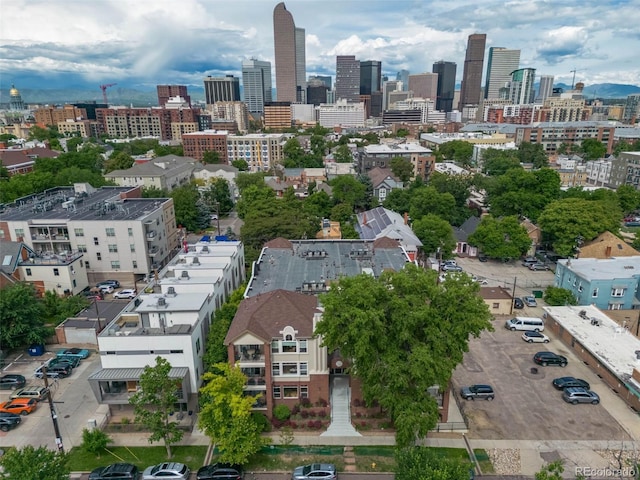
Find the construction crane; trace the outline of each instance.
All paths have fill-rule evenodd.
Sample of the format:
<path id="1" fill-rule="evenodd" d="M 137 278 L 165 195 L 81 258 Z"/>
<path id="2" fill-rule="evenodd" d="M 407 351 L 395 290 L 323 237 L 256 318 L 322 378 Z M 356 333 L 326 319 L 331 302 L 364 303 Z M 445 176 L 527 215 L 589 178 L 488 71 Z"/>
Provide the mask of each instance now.
<path id="1" fill-rule="evenodd" d="M 106 92 L 107 88 L 117 85 L 117 83 L 113 83 L 109 84 L 104 84 L 99 86 L 99 87 L 102 91 L 104 104 L 108 105 L 108 101 Z"/>

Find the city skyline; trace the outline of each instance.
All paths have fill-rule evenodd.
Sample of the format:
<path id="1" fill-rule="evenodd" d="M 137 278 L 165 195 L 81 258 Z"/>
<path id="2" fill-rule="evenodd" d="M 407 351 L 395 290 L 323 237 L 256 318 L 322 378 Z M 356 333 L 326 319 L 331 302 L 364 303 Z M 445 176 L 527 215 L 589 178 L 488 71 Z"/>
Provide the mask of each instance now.
<path id="1" fill-rule="evenodd" d="M 475 33 L 487 33 L 482 83 L 483 87 L 489 46 L 521 50 L 520 68 L 535 68 L 538 75 L 554 75 L 555 82 L 571 84 L 576 69 L 575 81 L 587 84 L 612 83 L 640 85 L 640 63 L 636 57 L 640 47 L 640 36 L 634 26 L 640 23 L 640 10 L 637 0 L 598 2 L 588 0 L 554 5 L 545 0 L 500 2 L 489 0 L 479 5 L 465 0 L 450 2 L 370 1 L 365 4 L 359 0 L 343 2 L 306 0 L 291 0 L 284 3 L 295 19 L 295 25 L 306 32 L 306 75 L 335 75 L 336 56 L 355 55 L 358 60 L 382 61 L 383 74 L 394 80 L 398 70 L 406 69 L 412 74 L 429 73 L 433 63 L 442 60 L 457 63 L 456 84 L 461 82 L 468 35 Z M 56 3 L 24 0 L 4 4 L 0 27 L 0 88 L 7 89 L 13 82 L 20 88 L 96 87 L 102 83 L 117 82 L 120 86 L 153 87 L 157 84 L 181 84 L 201 87 L 206 76 L 241 75 L 243 60 L 253 58 L 274 64 L 273 10 L 277 2 L 240 0 L 232 3 L 185 0 L 177 9 L 173 1 L 141 2 L 101 0 L 87 4 L 62 0 Z M 500 15 L 506 9 L 510 15 Z"/>

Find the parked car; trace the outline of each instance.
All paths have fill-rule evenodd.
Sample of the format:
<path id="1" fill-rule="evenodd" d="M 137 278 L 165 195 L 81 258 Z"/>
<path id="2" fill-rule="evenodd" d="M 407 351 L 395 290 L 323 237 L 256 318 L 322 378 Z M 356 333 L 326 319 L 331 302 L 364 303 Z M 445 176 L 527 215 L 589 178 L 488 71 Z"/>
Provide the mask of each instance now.
<path id="1" fill-rule="evenodd" d="M 0 411 L 0 418 L 13 418 L 20 417 L 20 415 L 18 414 L 13 413 L 5 412 Z"/>
<path id="2" fill-rule="evenodd" d="M 108 285 L 113 287 L 114 288 L 119 288 L 120 286 L 120 282 L 116 280 L 104 280 L 106 281 L 102 281 L 96 284 L 96 287 L 99 288 L 104 285 Z"/>
<path id="3" fill-rule="evenodd" d="M 100 289 L 96 287 L 82 291 L 81 293 L 82 295 L 91 300 L 104 300 L 104 295 Z"/>
<path id="4" fill-rule="evenodd" d="M 545 366 L 551 365 L 555 366 L 566 367 L 568 361 L 566 357 L 547 351 L 543 351 L 535 354 L 533 359 L 535 363 L 547 367 Z"/>
<path id="5" fill-rule="evenodd" d="M 527 296 L 523 297 L 523 300 L 526 305 L 530 307 L 535 307 L 537 306 L 537 302 L 535 297 L 533 296 Z"/>
<path id="6" fill-rule="evenodd" d="M 479 255 L 478 258 L 479 261 L 482 262 L 486 262 L 488 261 L 488 257 L 484 255 Z"/>
<path id="7" fill-rule="evenodd" d="M 93 470 L 89 475 L 89 480 L 139 480 L 139 471 L 137 466 L 127 463 L 115 463 L 104 467 L 99 467 Z"/>
<path id="8" fill-rule="evenodd" d="M 64 364 L 60 365 L 46 366 L 46 376 L 49 378 L 66 378 L 72 374 L 73 368 L 68 364 Z M 43 367 L 38 367 L 34 373 L 35 378 L 43 378 L 44 374 L 43 371 Z"/>
<path id="9" fill-rule="evenodd" d="M 36 410 L 37 406 L 37 402 L 35 399 L 23 398 L 17 398 L 0 404 L 0 411 L 4 412 L 17 414 L 22 415 L 27 415 L 32 412 Z"/>
<path id="10" fill-rule="evenodd" d="M 50 390 L 46 387 L 40 386 L 27 386 L 18 390 L 11 394 L 11 399 L 18 398 L 30 398 L 34 399 L 39 402 L 47 398 L 48 391 Z"/>
<path id="11" fill-rule="evenodd" d="M 74 348 L 69 348 L 67 349 L 61 349 L 55 354 L 59 357 L 77 357 L 81 359 L 85 359 L 89 357 L 90 351 L 86 349 Z"/>
<path id="12" fill-rule="evenodd" d="M 548 336 L 537 331 L 524 331 L 522 335 L 523 340 L 529 343 L 548 343 L 550 340 Z"/>
<path id="13" fill-rule="evenodd" d="M 460 393 L 463 399 L 468 400 L 475 400 L 476 398 L 485 399 L 490 401 L 494 399 L 495 396 L 493 388 L 489 385 L 479 384 L 477 385 L 472 385 L 468 387 L 462 387 Z"/>
<path id="14" fill-rule="evenodd" d="M 49 366 L 69 364 L 72 368 L 76 368 L 79 365 L 81 361 L 79 357 L 64 355 L 66 356 L 57 356 L 51 359 L 48 364 Z"/>
<path id="15" fill-rule="evenodd" d="M 21 419 L 18 415 L 14 417 L 0 417 L 0 430 L 4 432 L 6 432 L 16 427 L 21 423 Z"/>
<path id="16" fill-rule="evenodd" d="M 12 390 L 23 387 L 26 383 L 26 379 L 23 375 L 15 374 L 7 374 L 0 377 L 0 389 L 10 389 Z"/>
<path id="17" fill-rule="evenodd" d="M 579 387 L 569 387 L 564 389 L 562 396 L 565 401 L 572 404 L 585 403 L 590 403 L 596 405 L 601 401 L 597 393 L 587 389 Z"/>
<path id="18" fill-rule="evenodd" d="M 527 267 L 531 264 L 535 263 L 539 263 L 539 260 L 535 257 L 526 257 L 523 261 L 522 265 L 526 267 Z"/>
<path id="19" fill-rule="evenodd" d="M 243 471 L 242 466 L 223 463 L 215 463 L 217 464 L 207 465 L 202 467 L 197 471 L 196 480 L 243 480 Z"/>
<path id="20" fill-rule="evenodd" d="M 560 390 L 571 387 L 579 387 L 584 388 L 588 390 L 590 388 L 590 384 L 584 380 L 569 376 L 567 377 L 563 377 L 557 378 L 552 381 L 553 386 L 557 389 Z"/>
<path id="21" fill-rule="evenodd" d="M 446 271 L 461 272 L 464 270 L 460 266 L 452 264 L 444 264 L 441 268 L 441 270 Z"/>
<path id="22" fill-rule="evenodd" d="M 116 290 L 115 289 L 112 285 L 100 285 L 102 286 L 98 287 L 99 289 L 103 295 L 112 293 Z"/>
<path id="23" fill-rule="evenodd" d="M 144 471 L 142 477 L 143 480 L 169 479 L 170 480 L 188 480 L 190 474 L 190 470 L 185 464 L 173 462 L 167 462 L 148 467 Z"/>
<path id="24" fill-rule="evenodd" d="M 523 309 L 524 307 L 524 303 L 522 299 L 518 297 L 515 297 L 514 300 L 514 308 L 517 309 Z"/>
<path id="25" fill-rule="evenodd" d="M 131 299 L 135 298 L 137 294 L 135 290 L 133 289 L 124 289 L 115 293 L 113 296 L 116 299 Z"/>
<path id="26" fill-rule="evenodd" d="M 546 265 L 542 263 L 532 263 L 528 265 L 528 268 L 533 271 L 536 271 L 549 270 L 549 267 Z"/>
<path id="27" fill-rule="evenodd" d="M 336 465 L 332 464 L 324 464 L 316 463 L 308 465 L 296 467 L 292 475 L 292 480 L 315 480 L 313 479 L 332 480 L 337 479 Z"/>

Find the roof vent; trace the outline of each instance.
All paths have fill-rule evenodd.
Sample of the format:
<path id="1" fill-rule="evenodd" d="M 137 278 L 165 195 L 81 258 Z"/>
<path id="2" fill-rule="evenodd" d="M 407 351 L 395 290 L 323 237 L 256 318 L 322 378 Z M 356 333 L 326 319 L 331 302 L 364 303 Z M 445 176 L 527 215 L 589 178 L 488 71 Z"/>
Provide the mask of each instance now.
<path id="1" fill-rule="evenodd" d="M 167 295 L 174 296 L 178 295 L 177 294 L 174 287 L 173 286 L 169 286 L 167 290 Z"/>
<path id="2" fill-rule="evenodd" d="M 166 301 L 164 297 L 160 297 L 159 299 L 158 297 L 158 306 L 164 306 L 166 305 Z"/>
<path id="3" fill-rule="evenodd" d="M 193 256 L 192 264 L 197 265 L 201 264 L 200 263 L 198 257 Z"/>
<path id="4" fill-rule="evenodd" d="M 181 272 L 181 278 L 187 278 L 187 279 L 189 278 L 189 274 L 187 270 Z"/>
<path id="5" fill-rule="evenodd" d="M 209 253 L 207 252 L 209 252 L 208 245 L 207 247 L 206 245 L 202 247 L 201 252 Z"/>

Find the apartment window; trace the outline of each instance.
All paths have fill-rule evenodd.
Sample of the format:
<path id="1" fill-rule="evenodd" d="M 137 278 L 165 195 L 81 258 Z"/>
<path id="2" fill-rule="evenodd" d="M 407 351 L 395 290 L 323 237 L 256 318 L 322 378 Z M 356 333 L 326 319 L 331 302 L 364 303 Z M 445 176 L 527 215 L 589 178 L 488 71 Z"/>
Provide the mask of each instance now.
<path id="1" fill-rule="evenodd" d="M 298 387 L 296 386 L 284 386 L 283 389 L 283 394 L 284 398 L 297 398 L 298 396 Z"/>
<path id="2" fill-rule="evenodd" d="M 498 309 L 500 308 L 500 304 L 497 302 L 493 302 L 492 304 L 492 308 L 494 309 Z"/>
<path id="3" fill-rule="evenodd" d="M 273 398 L 276 399 L 280 399 L 281 397 L 281 387 L 279 386 L 274 386 L 273 389 Z"/>
<path id="4" fill-rule="evenodd" d="M 114 269 L 119 269 L 120 267 L 120 262 L 118 261 L 111 261 L 111 268 Z"/>
<path id="5" fill-rule="evenodd" d="M 84 232 L 82 228 L 75 228 L 74 231 L 76 237 L 82 237 L 84 236 Z"/>
<path id="6" fill-rule="evenodd" d="M 611 310 L 621 310 L 622 308 L 622 304 L 620 303 L 611 303 L 608 305 L 608 309 Z"/>
<path id="7" fill-rule="evenodd" d="M 90 266 L 89 262 L 87 261 L 85 261 L 85 268 L 87 268 L 87 270 Z"/>
<path id="8" fill-rule="evenodd" d="M 117 245 L 115 244 L 111 244 L 107 246 L 110 253 L 117 253 L 118 251 Z"/>
<path id="9" fill-rule="evenodd" d="M 279 376 L 280 374 L 280 364 L 278 363 L 273 363 L 272 366 L 272 376 Z"/>
<path id="10" fill-rule="evenodd" d="M 598 296 L 598 288 L 595 288 L 592 292 L 592 297 L 594 297 L 594 298 Z"/>
<path id="11" fill-rule="evenodd" d="M 278 340 L 274 340 L 271 344 L 271 352 L 274 353 L 279 353 L 279 342 Z"/>
<path id="12" fill-rule="evenodd" d="M 54 268 L 53 270 L 54 276 L 58 276 L 60 275 L 59 270 L 58 268 Z"/>
<path id="13" fill-rule="evenodd" d="M 308 348 L 307 343 L 308 343 L 307 340 L 300 340 L 299 343 L 299 349 L 300 353 L 307 353 L 308 350 L 306 349 Z"/>
<path id="14" fill-rule="evenodd" d="M 32 274 L 31 268 L 26 268 L 26 274 L 27 276 L 31 276 Z"/>
<path id="15" fill-rule="evenodd" d="M 583 291 L 583 286 L 581 282 L 580 282 L 578 286 L 578 291 L 581 292 Z"/>
<path id="16" fill-rule="evenodd" d="M 282 344 L 282 353 L 296 353 L 297 351 L 297 342 L 295 341 L 283 341 Z"/>
<path id="17" fill-rule="evenodd" d="M 611 296 L 614 297 L 623 297 L 626 291 L 626 289 L 624 288 L 612 288 L 611 292 Z"/>
<path id="18" fill-rule="evenodd" d="M 300 386 L 300 397 L 303 398 L 308 398 L 308 386 Z"/>
<path id="19" fill-rule="evenodd" d="M 299 366 L 300 374 L 301 375 L 307 375 L 308 373 L 308 366 L 307 362 L 301 362 Z"/>
<path id="20" fill-rule="evenodd" d="M 99 245 L 99 241 L 98 237 L 93 237 L 94 245 Z"/>
<path id="21" fill-rule="evenodd" d="M 101 261 L 101 253 L 99 252 L 97 252 L 96 255 L 98 261 Z"/>
<path id="22" fill-rule="evenodd" d="M 282 374 L 285 375 L 297 375 L 298 373 L 298 367 L 297 363 L 283 363 L 282 366 Z"/>
<path id="23" fill-rule="evenodd" d="M 115 237 L 115 229 L 113 228 L 105 228 L 106 235 L 109 237 Z"/>
<path id="24" fill-rule="evenodd" d="M 137 261 L 133 260 L 135 261 L 132 261 L 132 267 L 135 269 L 139 268 L 138 267 Z"/>
<path id="25" fill-rule="evenodd" d="M 130 244 L 130 252 L 135 252 L 135 244 Z"/>
<path id="26" fill-rule="evenodd" d="M 80 244 L 78 244 L 78 251 L 84 253 L 88 252 L 87 251 L 87 249 L 86 245 Z"/>
<path id="27" fill-rule="evenodd" d="M 133 236 L 133 230 L 132 228 L 128 228 L 128 234 L 129 236 Z"/>
<path id="28" fill-rule="evenodd" d="M 196 353 L 199 353 L 200 351 L 201 345 L 199 337 L 196 342 Z"/>

